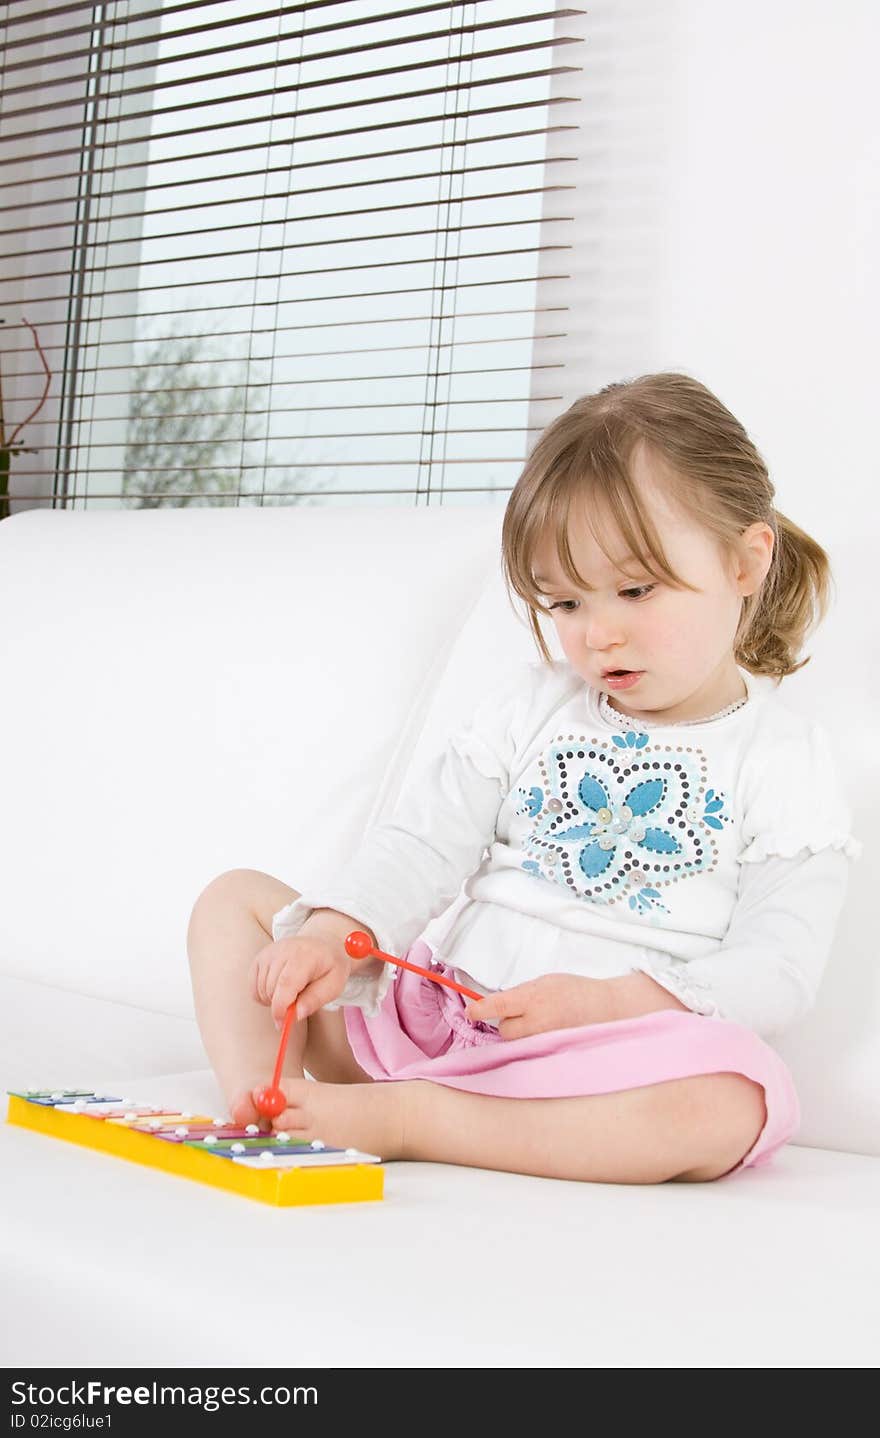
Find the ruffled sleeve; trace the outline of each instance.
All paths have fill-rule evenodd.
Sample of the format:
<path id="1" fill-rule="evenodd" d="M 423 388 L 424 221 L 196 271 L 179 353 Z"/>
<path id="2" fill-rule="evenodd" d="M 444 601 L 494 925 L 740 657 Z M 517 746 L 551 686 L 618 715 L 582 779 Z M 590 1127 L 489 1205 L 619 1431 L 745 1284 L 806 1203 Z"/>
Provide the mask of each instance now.
<path id="1" fill-rule="evenodd" d="M 828 848 L 842 852 L 849 859 L 858 859 L 864 847 L 851 831 L 852 813 L 842 785 L 835 752 L 827 732 L 815 721 L 780 733 L 772 741 L 759 746 L 760 752 L 744 764 L 744 813 L 742 829 L 743 847 L 737 857 L 740 864 L 761 863 L 772 857 L 792 857 L 805 849 L 814 855 Z"/>
<path id="2" fill-rule="evenodd" d="M 355 962 L 345 986 L 338 998 L 323 1005 L 328 1011 L 348 1006 L 361 1008 L 369 1018 L 377 1015 L 387 992 L 395 977 L 396 967 L 385 962 L 377 973 L 374 966 Z M 274 941 L 295 936 L 316 909 L 332 909 L 340 913 L 353 913 L 351 894 L 342 886 L 335 886 L 331 881 L 314 894 L 305 893 L 274 915 L 272 921 L 272 936 Z M 358 926 L 376 933 L 378 946 L 386 952 L 394 952 L 383 943 L 381 928 L 372 912 L 365 912 L 363 902 L 358 909 Z"/>
<path id="3" fill-rule="evenodd" d="M 725 938 L 718 950 L 702 958 L 682 960 L 658 951 L 636 966 L 694 1012 L 747 1026 L 763 1037 L 782 1032 L 805 1015 L 815 1002 L 832 948 L 835 931 L 848 887 L 849 866 L 842 850 L 827 846 L 816 854 L 806 848 L 791 857 L 772 856 L 765 863 L 744 865 L 740 872 L 738 900 Z"/>

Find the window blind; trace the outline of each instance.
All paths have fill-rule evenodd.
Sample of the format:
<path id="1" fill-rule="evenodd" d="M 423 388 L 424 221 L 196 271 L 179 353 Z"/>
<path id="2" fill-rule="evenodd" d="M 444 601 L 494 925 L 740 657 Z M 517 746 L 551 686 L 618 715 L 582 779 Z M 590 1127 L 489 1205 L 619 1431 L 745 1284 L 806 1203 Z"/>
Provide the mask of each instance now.
<path id="1" fill-rule="evenodd" d="M 534 405 L 559 399 L 558 366 L 535 360 L 535 341 L 565 332 L 564 280 L 573 236 L 564 201 L 577 121 L 582 11 L 539 0 L 475 0 L 438 4 L 326 0 L 244 7 L 235 0 L 121 0 L 50 4 L 13 0 L 0 8 L 5 30 L 0 118 L 0 377 L 0 409 L 12 507 L 302 503 L 485 503 L 506 497 L 534 440 Z"/>

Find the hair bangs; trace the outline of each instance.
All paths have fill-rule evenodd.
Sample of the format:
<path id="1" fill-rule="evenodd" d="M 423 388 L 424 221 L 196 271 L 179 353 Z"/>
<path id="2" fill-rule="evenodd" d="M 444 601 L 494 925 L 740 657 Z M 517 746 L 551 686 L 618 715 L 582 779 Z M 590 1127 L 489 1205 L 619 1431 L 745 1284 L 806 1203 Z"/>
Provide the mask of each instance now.
<path id="1" fill-rule="evenodd" d="M 535 555 L 538 545 L 550 535 L 561 569 L 570 582 L 586 592 L 593 588 L 577 569 L 571 545 L 572 536 L 585 524 L 608 559 L 614 564 L 624 555 L 628 564 L 635 560 L 645 573 L 676 586 L 689 587 L 670 566 L 655 527 L 645 509 L 628 468 L 611 445 L 601 454 L 574 446 L 567 451 L 537 489 L 521 525 L 513 558 L 512 587 L 531 607 L 540 610 L 542 591 L 535 577 Z"/>

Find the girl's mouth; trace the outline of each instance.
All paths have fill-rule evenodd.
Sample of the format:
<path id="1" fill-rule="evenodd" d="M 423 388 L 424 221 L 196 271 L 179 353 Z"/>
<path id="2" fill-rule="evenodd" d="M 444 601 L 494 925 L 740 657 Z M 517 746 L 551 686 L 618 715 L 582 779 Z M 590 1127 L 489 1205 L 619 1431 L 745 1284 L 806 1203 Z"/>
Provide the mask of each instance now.
<path id="1" fill-rule="evenodd" d="M 615 690 L 628 689 L 637 683 L 643 675 L 644 671 L 614 670 L 605 673 L 603 681 L 608 687 Z"/>

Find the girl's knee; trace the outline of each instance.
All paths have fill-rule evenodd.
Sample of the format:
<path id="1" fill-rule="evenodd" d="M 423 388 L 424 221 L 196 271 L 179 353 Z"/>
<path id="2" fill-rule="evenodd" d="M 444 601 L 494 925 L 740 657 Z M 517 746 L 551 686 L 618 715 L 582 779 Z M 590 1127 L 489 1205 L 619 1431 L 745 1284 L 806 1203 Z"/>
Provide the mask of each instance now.
<path id="1" fill-rule="evenodd" d="M 267 933 L 271 934 L 272 920 L 274 914 L 298 898 L 299 894 L 281 881 L 261 871 L 239 868 L 223 872 L 210 882 L 199 895 L 194 908 L 222 906 L 248 909 L 257 918 Z"/>
<path id="2" fill-rule="evenodd" d="M 764 1086 L 738 1073 L 724 1072 L 702 1076 L 689 1081 L 693 1113 L 703 1140 L 705 1159 L 698 1166 L 676 1176 L 676 1181 L 706 1182 L 716 1180 L 731 1171 L 754 1146 L 767 1121 Z"/>
<path id="3" fill-rule="evenodd" d="M 738 1073 L 726 1072 L 709 1076 L 715 1083 L 715 1092 L 711 1096 L 714 1101 L 710 1106 L 710 1114 L 713 1118 L 717 1115 L 718 1126 L 728 1136 L 728 1148 L 737 1155 L 732 1159 L 731 1166 L 743 1156 L 756 1141 L 767 1121 L 767 1113 L 764 1086 Z"/>

